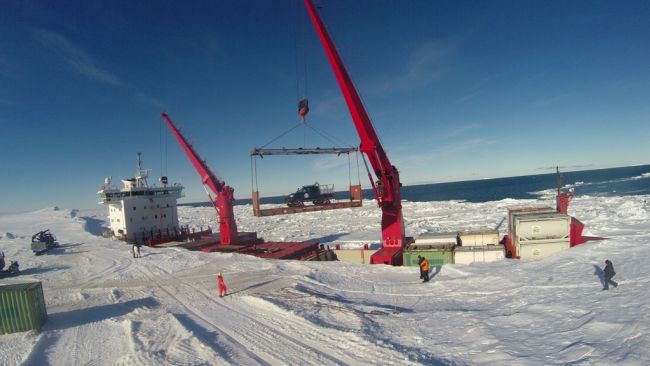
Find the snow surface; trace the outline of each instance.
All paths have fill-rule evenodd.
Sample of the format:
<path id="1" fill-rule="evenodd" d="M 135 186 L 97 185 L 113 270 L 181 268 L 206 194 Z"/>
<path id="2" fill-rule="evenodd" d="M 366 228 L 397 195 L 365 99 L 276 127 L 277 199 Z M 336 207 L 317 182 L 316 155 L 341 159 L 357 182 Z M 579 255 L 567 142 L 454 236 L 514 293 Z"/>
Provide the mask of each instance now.
<path id="1" fill-rule="evenodd" d="M 42 280 L 49 318 L 42 330 L 0 336 L 0 365 L 160 365 L 249 365 L 304 364 L 317 365 L 362 364 L 399 365 L 422 364 L 486 365 L 503 364 L 599 364 L 650 365 L 650 214 L 646 196 L 624 197 L 578 197 L 573 200 L 569 212 L 585 223 L 585 235 L 602 236 L 608 240 L 593 241 L 541 261 L 504 260 L 499 262 L 443 266 L 428 284 L 419 282 L 417 268 L 349 264 L 340 262 L 309 262 L 264 260 L 244 255 L 192 252 L 177 248 L 143 249 L 143 258 L 132 259 L 129 245 L 98 236 L 106 225 L 106 210 L 82 211 L 50 208 L 28 213 L 0 215 L 0 246 L 8 262 L 18 259 L 22 273 L 11 281 Z M 261 218 L 253 218 L 251 206 L 235 207 L 240 231 L 256 231 L 267 240 L 294 240 L 319 239 L 321 243 L 379 241 L 380 211 L 373 201 L 365 201 L 363 208 Z M 403 202 L 408 235 L 466 229 L 507 229 L 504 219 L 509 207 L 554 206 L 551 190 L 540 200 L 504 200 L 484 203 L 446 202 Z M 28 247 L 32 233 L 50 228 L 62 246 L 46 255 L 35 256 Z M 179 207 L 181 224 L 217 227 L 214 211 L 209 208 Z M 603 260 L 612 259 L 620 287 L 602 292 Z M 217 295 L 216 272 L 222 272 L 231 294 L 221 300 Z"/>

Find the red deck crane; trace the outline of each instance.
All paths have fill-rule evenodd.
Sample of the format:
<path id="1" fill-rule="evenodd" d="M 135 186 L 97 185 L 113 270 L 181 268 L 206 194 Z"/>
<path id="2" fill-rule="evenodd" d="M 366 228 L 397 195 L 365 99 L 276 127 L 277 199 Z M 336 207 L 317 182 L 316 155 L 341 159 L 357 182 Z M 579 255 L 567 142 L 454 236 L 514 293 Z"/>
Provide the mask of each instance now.
<path id="1" fill-rule="evenodd" d="M 201 178 L 202 185 L 207 185 L 217 198 L 216 203 L 208 192 L 208 197 L 215 208 L 217 212 L 219 220 L 220 243 L 224 245 L 239 244 L 239 239 L 236 222 L 233 211 L 234 189 L 227 185 L 214 174 L 176 127 L 166 113 L 162 112 L 161 115 L 164 119 L 172 132 Z"/>
<path id="2" fill-rule="evenodd" d="M 316 30 L 343 95 L 360 139 L 360 149 L 367 158 L 373 168 L 376 178 L 373 178 L 369 170 L 368 174 L 377 203 L 382 210 L 382 249 L 374 254 L 370 262 L 397 265 L 401 264 L 401 254 L 405 241 L 404 223 L 402 213 L 399 172 L 391 163 L 387 156 L 375 131 L 358 93 L 331 38 L 326 29 L 312 1 L 304 0 L 312 22 Z"/>

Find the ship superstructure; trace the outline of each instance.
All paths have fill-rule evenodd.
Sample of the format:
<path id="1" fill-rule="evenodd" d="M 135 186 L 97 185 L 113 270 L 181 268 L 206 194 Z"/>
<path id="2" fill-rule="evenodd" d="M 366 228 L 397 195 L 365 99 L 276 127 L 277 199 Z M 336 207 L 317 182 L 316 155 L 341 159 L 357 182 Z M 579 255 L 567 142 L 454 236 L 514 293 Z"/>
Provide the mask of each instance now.
<path id="1" fill-rule="evenodd" d="M 135 241 L 149 236 L 153 233 L 163 233 L 175 232 L 179 229 L 177 207 L 177 199 L 183 197 L 182 191 L 184 187 L 180 184 L 168 185 L 167 177 L 162 177 L 160 181 L 161 187 L 154 186 L 149 187 L 147 180 L 150 170 L 141 168 L 141 153 L 137 152 L 137 169 L 134 178 L 122 179 L 123 187 L 121 188 L 114 186 L 110 177 L 106 178 L 98 193 L 100 199 L 99 203 L 108 205 L 109 209 L 110 228 L 114 236 L 129 241 Z"/>

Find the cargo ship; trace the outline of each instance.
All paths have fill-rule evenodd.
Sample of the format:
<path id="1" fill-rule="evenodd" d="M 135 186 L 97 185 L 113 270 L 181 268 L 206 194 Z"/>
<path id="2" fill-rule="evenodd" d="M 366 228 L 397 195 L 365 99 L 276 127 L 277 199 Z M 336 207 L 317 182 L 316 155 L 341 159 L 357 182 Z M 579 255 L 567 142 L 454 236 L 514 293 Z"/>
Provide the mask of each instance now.
<path id="1" fill-rule="evenodd" d="M 110 228 L 108 235 L 131 242 L 146 242 L 147 238 L 162 237 L 175 237 L 184 230 L 179 227 L 177 208 L 177 200 L 183 196 L 182 192 L 184 188 L 181 184 L 175 183 L 169 186 L 167 177 L 163 176 L 160 180 L 161 186 L 149 186 L 147 180 L 150 170 L 141 168 L 141 153 L 137 152 L 137 168 L 135 177 L 121 180 L 124 187 L 120 188 L 113 185 L 111 177 L 107 177 L 98 192 L 99 198 L 99 204 L 107 205 L 109 209 L 109 216 Z"/>

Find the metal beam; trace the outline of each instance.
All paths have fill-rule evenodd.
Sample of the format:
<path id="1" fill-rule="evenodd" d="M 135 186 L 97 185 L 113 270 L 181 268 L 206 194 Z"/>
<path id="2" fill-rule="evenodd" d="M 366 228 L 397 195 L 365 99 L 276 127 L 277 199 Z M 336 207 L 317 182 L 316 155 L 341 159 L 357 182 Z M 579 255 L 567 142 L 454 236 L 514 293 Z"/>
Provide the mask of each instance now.
<path id="1" fill-rule="evenodd" d="M 350 148 L 323 148 L 318 147 L 314 148 L 288 148 L 274 149 L 254 148 L 249 155 L 253 156 L 276 155 L 286 155 L 321 154 L 347 154 L 358 151 L 358 148 L 354 147 Z"/>

